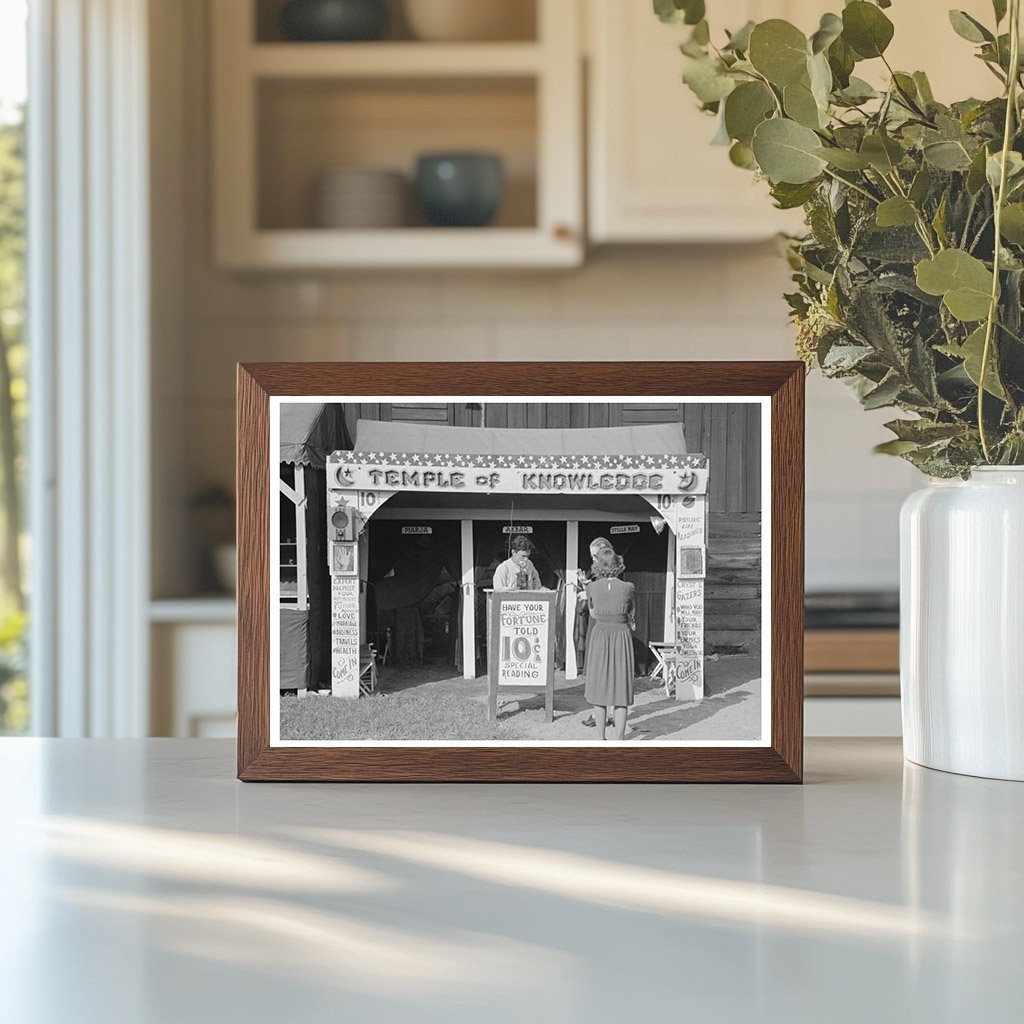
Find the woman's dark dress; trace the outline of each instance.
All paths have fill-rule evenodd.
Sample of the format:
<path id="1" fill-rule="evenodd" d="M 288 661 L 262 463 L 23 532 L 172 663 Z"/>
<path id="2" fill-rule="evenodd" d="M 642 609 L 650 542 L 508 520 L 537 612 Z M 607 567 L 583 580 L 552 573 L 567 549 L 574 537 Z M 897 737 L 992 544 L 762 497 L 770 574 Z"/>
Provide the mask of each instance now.
<path id="1" fill-rule="evenodd" d="M 596 579 L 588 585 L 587 590 L 591 623 L 587 636 L 584 662 L 585 678 L 585 699 L 594 706 L 622 707 L 632 705 L 635 669 L 632 633 L 628 619 L 635 606 L 635 592 L 633 584 L 614 578 Z"/>

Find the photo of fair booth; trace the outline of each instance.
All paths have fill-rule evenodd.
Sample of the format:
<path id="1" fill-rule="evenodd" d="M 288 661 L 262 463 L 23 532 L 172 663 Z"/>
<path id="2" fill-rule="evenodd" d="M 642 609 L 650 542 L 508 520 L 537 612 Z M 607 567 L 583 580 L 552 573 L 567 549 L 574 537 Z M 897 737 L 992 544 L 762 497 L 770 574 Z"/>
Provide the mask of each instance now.
<path id="1" fill-rule="evenodd" d="M 581 429 L 527 429 L 448 426 L 360 419 L 353 450 L 336 450 L 326 460 L 326 563 L 330 572 L 331 693 L 340 697 L 359 697 L 360 649 L 370 641 L 394 668 L 445 660 L 456 673 L 473 680 L 488 669 L 486 594 L 496 566 L 507 557 L 512 537 L 528 535 L 543 588 L 554 596 L 549 600 L 552 661 L 569 681 L 580 676 L 587 618 L 579 599 L 590 564 L 589 545 L 596 536 L 606 536 L 627 561 L 626 577 L 637 590 L 637 643 L 679 701 L 703 697 L 704 622 L 703 615 L 707 541 L 708 459 L 688 451 L 680 423 Z"/>

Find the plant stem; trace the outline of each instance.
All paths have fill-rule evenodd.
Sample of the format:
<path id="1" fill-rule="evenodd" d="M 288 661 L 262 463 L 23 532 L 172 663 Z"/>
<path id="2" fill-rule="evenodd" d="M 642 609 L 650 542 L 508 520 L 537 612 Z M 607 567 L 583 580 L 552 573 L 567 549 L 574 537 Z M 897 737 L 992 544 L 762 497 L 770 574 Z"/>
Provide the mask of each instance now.
<path id="1" fill-rule="evenodd" d="M 826 167 L 824 173 L 834 180 L 850 188 L 864 196 L 877 206 L 880 201 L 879 199 L 857 184 L 839 176 Z"/>
<path id="2" fill-rule="evenodd" d="M 894 168 L 891 175 L 882 175 L 883 180 L 887 181 L 899 196 L 907 201 L 913 209 L 917 224 L 917 232 L 933 258 L 937 254 L 932 242 L 931 229 L 920 210 L 909 198 L 898 176 L 898 172 Z M 941 241 L 936 237 L 934 242 L 942 248 Z"/>
<path id="3" fill-rule="evenodd" d="M 1006 193 L 1008 155 L 1010 151 L 1016 114 L 1016 92 L 1018 84 L 1019 60 L 1019 30 L 1020 0 L 1010 0 L 1009 20 L 1010 50 L 1010 71 L 1007 82 L 1006 109 L 998 190 L 995 197 L 993 273 L 988 317 L 986 322 L 978 389 L 978 414 L 979 434 L 985 461 L 991 464 L 992 456 L 984 420 L 984 402 L 986 375 L 991 354 L 993 337 L 998 311 L 1001 262 L 1001 222 Z"/>

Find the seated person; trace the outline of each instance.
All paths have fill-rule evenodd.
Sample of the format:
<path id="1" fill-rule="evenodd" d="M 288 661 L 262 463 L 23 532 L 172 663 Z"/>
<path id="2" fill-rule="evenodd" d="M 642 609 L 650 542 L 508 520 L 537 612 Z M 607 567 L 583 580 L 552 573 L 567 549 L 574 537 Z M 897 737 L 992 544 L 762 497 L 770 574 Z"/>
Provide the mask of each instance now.
<path id="1" fill-rule="evenodd" d="M 493 590 L 498 591 L 537 590 L 543 589 L 538 572 L 529 557 L 533 545 L 526 536 L 519 534 L 514 537 L 511 543 L 511 557 L 500 564 L 495 572 L 493 580 Z"/>

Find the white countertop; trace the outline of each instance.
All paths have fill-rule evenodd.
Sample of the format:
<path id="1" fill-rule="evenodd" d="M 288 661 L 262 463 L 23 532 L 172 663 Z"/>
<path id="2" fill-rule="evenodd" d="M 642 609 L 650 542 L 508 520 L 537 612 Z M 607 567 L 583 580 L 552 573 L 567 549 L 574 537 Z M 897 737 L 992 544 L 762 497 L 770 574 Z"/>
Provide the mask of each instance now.
<path id="1" fill-rule="evenodd" d="M 804 787 L 703 786 L 243 785 L 234 781 L 234 745 L 224 741 L 0 741 L 0 989 L 5 1023 L 133 1024 L 320 1021 L 387 1022 L 759 1022 L 1010 1022 L 1024 1018 L 1024 785 L 947 775 L 904 764 L 894 740 L 809 740 Z"/>

